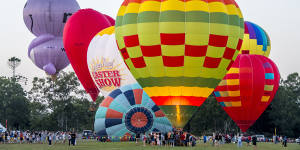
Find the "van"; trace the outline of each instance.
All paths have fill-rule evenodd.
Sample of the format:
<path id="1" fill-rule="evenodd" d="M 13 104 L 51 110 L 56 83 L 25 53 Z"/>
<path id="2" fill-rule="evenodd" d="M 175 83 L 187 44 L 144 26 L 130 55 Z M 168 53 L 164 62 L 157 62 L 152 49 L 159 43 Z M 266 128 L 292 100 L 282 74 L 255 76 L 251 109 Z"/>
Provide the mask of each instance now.
<path id="1" fill-rule="evenodd" d="M 263 135 L 253 135 L 257 137 L 257 141 L 261 142 L 265 142 L 265 136 Z"/>
<path id="2" fill-rule="evenodd" d="M 94 139 L 94 136 L 92 130 L 83 130 L 82 137 L 82 139 Z"/>

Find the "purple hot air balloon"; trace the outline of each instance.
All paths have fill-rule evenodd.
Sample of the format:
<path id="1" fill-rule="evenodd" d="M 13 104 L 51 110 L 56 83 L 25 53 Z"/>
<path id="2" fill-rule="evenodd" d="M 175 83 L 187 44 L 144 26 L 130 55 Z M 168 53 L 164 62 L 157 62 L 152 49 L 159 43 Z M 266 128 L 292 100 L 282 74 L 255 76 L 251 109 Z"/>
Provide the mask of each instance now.
<path id="1" fill-rule="evenodd" d="M 39 36 L 43 34 L 51 34 L 55 36 L 62 36 L 63 34 L 63 29 L 65 24 L 70 16 L 78 10 L 80 9 L 80 7 L 76 0 L 28 0 L 26 4 L 25 5 L 23 12 L 23 18 L 25 23 L 27 27 L 34 35 Z"/>
<path id="2" fill-rule="evenodd" d="M 69 61 L 64 49 L 62 37 L 55 37 L 54 35 L 48 34 L 44 34 L 34 39 L 29 46 L 28 51 L 28 55 L 29 57 L 35 65 L 46 72 L 47 74 L 52 75 L 56 75 L 59 71 L 63 69 L 67 66 L 69 65 Z"/>

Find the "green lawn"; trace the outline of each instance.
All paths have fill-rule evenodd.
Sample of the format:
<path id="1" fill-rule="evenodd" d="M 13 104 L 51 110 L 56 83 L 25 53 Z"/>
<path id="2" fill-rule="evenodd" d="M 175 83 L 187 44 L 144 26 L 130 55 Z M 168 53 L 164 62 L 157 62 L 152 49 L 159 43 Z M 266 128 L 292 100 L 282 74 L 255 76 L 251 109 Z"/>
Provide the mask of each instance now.
<path id="1" fill-rule="evenodd" d="M 133 150 L 139 150 L 144 149 L 142 150 L 163 149 L 161 150 L 168 149 L 187 149 L 208 150 L 233 150 L 238 149 L 236 145 L 232 144 L 226 144 L 221 147 L 213 147 L 209 144 L 206 145 L 202 144 L 198 144 L 197 147 L 192 148 L 174 147 L 176 148 L 156 147 L 158 146 L 153 147 L 149 146 L 143 147 L 142 144 L 138 144 L 126 142 L 112 143 L 102 143 L 90 141 L 86 142 L 79 142 L 77 146 L 73 147 L 73 146 L 69 147 L 68 145 L 58 144 L 51 146 L 39 144 L 8 144 L 6 145 L 0 144 L 0 150 L 99 150 Z M 279 144 L 276 145 L 271 143 L 258 143 L 258 147 L 257 150 L 279 150 L 283 149 L 284 150 L 300 150 L 300 145 L 296 144 L 288 144 L 288 148 L 284 148 Z M 253 147 L 248 147 L 244 144 L 243 143 L 243 147 L 238 150 L 253 150 Z"/>

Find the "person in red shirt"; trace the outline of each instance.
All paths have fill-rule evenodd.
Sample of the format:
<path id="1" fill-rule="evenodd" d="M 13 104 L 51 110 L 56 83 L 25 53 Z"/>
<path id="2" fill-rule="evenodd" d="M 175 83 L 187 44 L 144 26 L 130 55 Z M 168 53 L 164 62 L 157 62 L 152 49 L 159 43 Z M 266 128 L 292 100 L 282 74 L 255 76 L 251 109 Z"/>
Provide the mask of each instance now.
<path id="1" fill-rule="evenodd" d="M 182 147 L 185 141 L 185 135 L 182 133 L 180 133 L 180 138 L 181 144 L 180 144 Z"/>
<path id="2" fill-rule="evenodd" d="M 251 138 L 251 136 L 248 136 L 247 141 L 247 146 L 250 146 Z"/>
<path id="3" fill-rule="evenodd" d="M 24 139 L 24 137 L 23 132 L 20 132 L 20 144 L 22 144 Z"/>

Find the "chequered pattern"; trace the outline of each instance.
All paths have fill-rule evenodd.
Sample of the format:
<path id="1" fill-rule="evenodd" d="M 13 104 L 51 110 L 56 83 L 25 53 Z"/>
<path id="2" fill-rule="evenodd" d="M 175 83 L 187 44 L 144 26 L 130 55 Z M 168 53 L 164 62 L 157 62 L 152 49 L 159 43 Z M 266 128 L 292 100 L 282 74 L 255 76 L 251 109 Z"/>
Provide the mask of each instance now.
<path id="1" fill-rule="evenodd" d="M 144 76 L 143 70 L 148 70 L 157 59 L 161 60 L 158 65 L 165 67 L 180 68 L 185 67 L 186 62 L 190 59 L 199 57 L 205 60 L 198 66 L 205 68 L 214 69 L 226 66 L 226 69 L 235 59 L 237 55 L 237 51 L 241 48 L 243 31 L 243 19 L 239 9 L 233 0 L 202 0 L 204 1 L 192 0 L 187 1 L 179 0 L 125 0 L 119 11 L 116 26 L 116 35 L 119 47 L 122 54 L 130 69 L 135 69 L 140 75 Z M 195 11 L 199 13 L 206 13 L 206 15 L 188 14 Z M 156 15 L 145 14 L 153 12 L 158 14 L 156 18 L 150 18 Z M 203 31 L 201 31 L 209 28 L 210 33 Z M 153 30 L 148 29 L 152 25 Z M 197 7 L 193 5 L 201 4 Z M 234 30 L 231 34 L 230 29 Z M 189 22 L 185 21 L 190 18 Z M 226 65 L 222 65 L 226 61 Z M 210 17 L 208 19 L 203 17 Z M 231 20 L 234 16 L 236 18 Z M 183 17 L 182 19 L 177 17 Z M 178 25 L 178 27 L 173 26 Z"/>
<path id="2" fill-rule="evenodd" d="M 242 41 L 244 33 L 244 21 L 240 9 L 234 0 L 125 0 L 118 12 L 116 23 L 116 37 L 119 49 L 126 63 L 133 75 L 150 96 L 153 97 L 160 100 L 166 97 L 171 105 L 185 105 L 200 106 L 222 79 L 230 68 L 237 56 L 242 45 Z M 191 104 L 190 102 L 184 102 L 191 97 L 194 99 L 198 99 Z M 169 87 L 164 91 L 159 90 L 164 87 Z M 203 85 L 195 84 L 195 80 Z M 175 88 L 177 92 L 173 92 Z"/>
<path id="3" fill-rule="evenodd" d="M 271 60 L 264 56 L 258 55 L 240 54 L 230 70 L 214 91 L 214 95 L 219 103 L 228 114 L 237 124 L 244 132 L 254 123 L 265 110 L 271 102 L 276 93 L 279 86 L 280 76 L 278 70 L 276 66 Z"/>
<path id="4" fill-rule="evenodd" d="M 259 26 L 251 22 L 245 21 L 245 32 L 242 47 L 240 53 L 247 54 L 253 54 L 262 55 L 268 57 L 270 53 L 271 48 L 271 44 L 270 39 L 267 33 Z"/>

